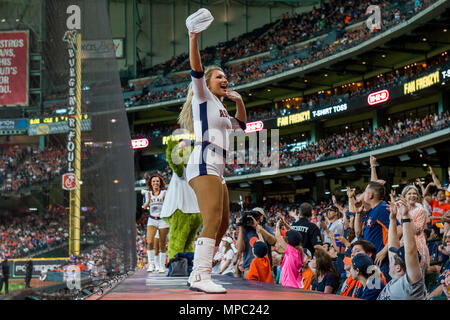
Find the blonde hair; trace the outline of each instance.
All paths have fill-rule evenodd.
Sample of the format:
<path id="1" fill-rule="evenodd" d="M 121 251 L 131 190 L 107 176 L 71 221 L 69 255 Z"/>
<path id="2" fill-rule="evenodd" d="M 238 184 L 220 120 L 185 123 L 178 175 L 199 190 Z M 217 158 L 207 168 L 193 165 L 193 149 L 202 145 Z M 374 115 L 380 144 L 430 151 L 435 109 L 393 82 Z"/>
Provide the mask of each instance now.
<path id="1" fill-rule="evenodd" d="M 413 185 L 407 185 L 402 191 L 402 196 L 406 198 L 407 193 L 412 189 L 416 192 L 418 198 L 417 198 L 416 202 L 422 203 L 422 199 L 421 196 L 417 188 Z"/>
<path id="2" fill-rule="evenodd" d="M 192 82 L 189 84 L 187 97 L 185 102 L 183 105 L 182 109 L 178 118 L 178 123 L 181 127 L 186 129 L 190 132 L 194 132 L 193 120 L 192 105 L 192 101 L 194 94 L 192 87 Z M 205 73 L 205 80 L 208 88 L 209 88 L 209 84 L 212 74 L 214 70 L 218 70 L 223 72 L 222 68 L 215 66 L 211 66 L 206 68 Z"/>

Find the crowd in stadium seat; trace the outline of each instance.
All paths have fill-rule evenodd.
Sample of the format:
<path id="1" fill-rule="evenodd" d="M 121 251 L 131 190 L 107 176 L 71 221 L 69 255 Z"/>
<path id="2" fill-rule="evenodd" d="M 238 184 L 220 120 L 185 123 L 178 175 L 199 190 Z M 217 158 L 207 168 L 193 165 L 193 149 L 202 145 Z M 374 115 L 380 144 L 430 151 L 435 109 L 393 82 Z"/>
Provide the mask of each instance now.
<path id="1" fill-rule="evenodd" d="M 69 237 L 69 221 L 66 208 L 62 206 L 52 206 L 41 213 L 33 212 L 26 214 L 22 214 L 0 216 L 0 256 L 11 258 L 18 258 L 37 253 L 42 250 L 54 247 L 67 241 Z M 99 226 L 88 216 L 83 222 L 81 231 L 83 238 L 95 236 L 99 234 Z"/>
<path id="2" fill-rule="evenodd" d="M 262 41 L 265 45 L 259 45 L 259 40 L 248 41 L 244 34 L 242 48 L 239 42 L 232 42 L 232 46 L 222 49 L 220 44 L 215 50 L 219 54 L 211 60 L 219 59 L 230 82 L 230 87 L 236 86 L 280 73 L 298 67 L 307 65 L 313 62 L 338 53 L 362 42 L 406 20 L 419 11 L 429 6 L 435 0 L 426 0 L 417 5 L 416 1 L 409 1 L 392 10 L 384 10 L 382 14 L 383 24 L 381 31 L 370 30 L 364 25 L 344 30 L 345 25 L 362 18 L 365 12 L 361 1 L 352 2 L 353 7 L 344 7 L 341 14 L 342 5 L 334 3 L 332 5 L 324 4 L 324 8 L 316 9 L 309 13 L 290 17 L 284 16 L 273 30 L 269 29 Z M 167 80 L 160 83 L 165 84 L 176 84 L 163 89 L 153 86 L 150 91 L 128 98 L 125 103 L 128 106 L 156 103 L 186 96 L 187 92 L 187 86 L 190 80 L 187 72 L 183 82 L 178 76 L 178 81 L 170 81 L 170 76 L 164 76 Z M 320 21 L 329 19 L 330 25 L 325 24 L 326 27 L 333 27 L 338 30 L 336 38 L 328 43 L 320 40 L 312 41 L 305 45 L 297 48 L 290 46 L 305 37 L 313 37 L 318 35 L 312 32 L 321 32 Z M 271 49 L 270 55 L 248 60 L 240 63 L 225 65 L 226 61 L 241 58 L 246 52 L 248 56 L 267 51 Z M 169 67 L 180 66 L 182 70 L 188 70 L 188 63 L 186 54 L 170 59 Z M 288 26 L 296 26 L 309 32 L 290 32 Z M 210 51 L 215 51 L 212 49 L 205 50 L 202 54 L 205 60 L 205 65 L 210 64 L 207 58 Z M 384 9 L 388 8 L 393 4 L 384 2 L 379 4 Z M 167 63 L 163 66 L 155 67 L 152 72 L 161 67 L 169 73 Z M 281 45 L 277 45 L 273 39 L 281 39 Z M 299 54 L 307 52 L 306 58 Z M 246 47 L 247 42 L 252 50 Z M 329 16 L 329 12 L 334 12 Z"/>
<path id="3" fill-rule="evenodd" d="M 349 131 L 343 134 L 334 134 L 319 140 L 318 142 L 309 144 L 300 149 L 294 142 L 281 142 L 279 150 L 279 169 L 294 167 L 317 162 L 341 158 L 359 153 L 366 152 L 390 146 L 423 136 L 449 127 L 450 123 L 450 113 L 446 111 L 440 114 L 431 114 L 421 119 L 417 118 L 413 119 L 398 119 L 395 124 L 382 126 L 374 130 L 359 131 L 361 130 Z M 237 164 L 237 151 L 235 151 L 233 164 L 227 164 L 224 173 L 225 176 L 233 176 L 260 172 L 264 166 L 260 161 L 256 164 L 250 164 L 248 155 L 250 151 L 246 149 L 245 164 Z M 165 181 L 170 181 L 171 171 L 168 166 L 160 170 L 154 170 L 164 177 Z M 272 156 L 269 151 L 268 157 Z"/>
<path id="4" fill-rule="evenodd" d="M 277 47 L 284 47 L 307 40 L 326 31 L 337 29 L 341 30 L 348 26 L 365 19 L 365 15 L 367 3 L 364 1 L 355 1 L 335 0 L 322 3 L 321 7 L 313 7 L 311 11 L 303 13 L 295 13 L 291 15 L 288 13 L 283 14 L 282 18 L 246 34 L 236 37 L 229 41 L 221 43 L 214 47 L 208 47 L 201 51 L 202 56 L 208 64 L 214 63 L 214 59 L 220 59 L 222 63 L 243 58 L 271 50 Z M 173 71 L 181 71 L 189 69 L 189 65 L 186 54 L 181 54 L 165 63 L 157 65 L 146 71 L 150 74 L 158 70 Z M 385 1 L 373 1 L 373 5 L 379 5 L 381 8 L 390 6 L 392 3 Z"/>
<path id="5" fill-rule="evenodd" d="M 3 193 L 15 192 L 23 188 L 51 181 L 56 177 L 60 175 L 62 169 L 67 162 L 66 150 L 54 147 L 49 147 L 42 151 L 37 147 L 22 147 L 18 145 L 11 145 L 9 146 L 1 146 L 0 173 L 0 192 Z"/>
<path id="6" fill-rule="evenodd" d="M 270 246 L 272 280 L 266 282 L 288 286 L 283 281 L 285 246 L 281 242 L 290 242 L 288 232 L 303 230 L 295 227 L 303 217 L 303 211 L 311 203 L 311 216 L 306 219 L 316 227 L 318 233 L 311 234 L 318 237 L 311 253 L 301 243 L 301 268 L 297 271 L 301 281 L 294 287 L 371 300 L 377 299 L 449 299 L 450 269 L 450 194 L 447 184 L 442 184 L 431 167 L 425 177 L 407 177 L 409 184 L 390 190 L 386 187 L 386 181 L 376 173 L 376 157 L 369 157 L 369 161 L 372 167 L 370 183 L 363 189 L 343 185 L 339 188 L 347 188 L 347 194 L 323 196 L 316 202 L 310 200 L 300 203 L 284 198 L 277 200 L 263 198 L 261 202 L 244 205 L 244 210 L 250 210 L 256 206 L 263 209 L 266 218 L 264 223 L 277 239 L 276 243 Z M 249 279 L 250 269 L 243 267 L 243 252 L 238 250 L 239 234 L 241 216 L 240 205 L 232 203 L 230 207 L 230 224 L 225 236 L 231 238 L 233 276 Z M 141 216 L 138 226 L 137 247 L 140 265 L 143 270 L 146 266 L 145 216 Z M 396 256 L 389 250 L 384 251 L 383 246 L 398 248 L 403 245 L 406 255 L 418 255 L 416 262 L 397 251 Z M 226 248 L 222 243 L 215 257 L 217 264 L 213 272 L 221 272 L 217 267 L 222 259 L 226 259 L 224 252 Z M 404 277 L 416 290 L 411 292 L 407 287 L 394 284 Z M 380 282 L 368 285 L 361 275 L 365 273 Z M 402 207 L 409 210 L 410 225 L 406 225 L 405 214 L 401 213 Z M 403 233 L 384 233 L 394 227 Z M 398 265 L 406 272 L 396 271 L 389 270 Z M 323 265 L 329 265 L 323 281 Z M 367 229 L 379 224 L 378 231 Z M 405 232 L 412 224 L 410 236 Z M 308 237 L 308 232 L 302 231 L 303 237 Z M 408 269 L 402 267 L 402 262 L 408 264 Z M 450 177 L 450 166 L 445 179 Z M 411 190 L 418 196 L 410 196 Z M 414 271 L 416 280 L 411 280 Z M 393 263 L 389 264 L 389 259 L 395 259 Z M 408 251 L 414 245 L 416 249 Z M 333 274 L 328 279 L 328 273 Z M 258 281 L 263 279 L 252 279 Z"/>
<path id="7" fill-rule="evenodd" d="M 399 120 L 395 125 L 391 127 L 387 125 L 368 132 L 363 131 L 347 132 L 344 134 L 335 134 L 308 145 L 300 150 L 292 151 L 292 146 L 287 143 L 280 144 L 279 157 L 279 168 L 284 168 L 293 167 L 316 162 L 340 158 L 358 153 L 366 152 L 393 145 L 412 139 L 420 137 L 448 127 L 450 122 L 450 113 L 447 111 L 438 115 L 434 114 L 428 116 L 422 119 L 411 119 Z M 261 163 L 255 164 L 249 164 L 247 155 L 245 164 L 237 164 L 237 159 L 233 165 L 229 164 L 225 169 L 225 176 L 231 176 L 238 174 L 246 174 L 260 171 L 263 166 Z"/>

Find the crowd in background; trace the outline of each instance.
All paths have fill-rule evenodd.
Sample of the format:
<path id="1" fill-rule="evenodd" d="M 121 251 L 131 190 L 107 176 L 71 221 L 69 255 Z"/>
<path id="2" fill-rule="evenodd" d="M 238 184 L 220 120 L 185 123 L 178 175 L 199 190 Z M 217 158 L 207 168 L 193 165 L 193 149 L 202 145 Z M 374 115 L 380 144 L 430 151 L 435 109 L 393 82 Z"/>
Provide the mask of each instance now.
<path id="1" fill-rule="evenodd" d="M 50 249 L 67 242 L 69 238 L 69 222 L 67 209 L 63 206 L 51 206 L 42 212 L 35 212 L 15 214 L 0 215 L 0 256 L 10 258 L 19 258 L 39 253 L 46 249 Z M 81 227 L 81 235 L 83 239 L 95 237 L 100 234 L 100 227 L 95 219 L 95 216 L 85 215 Z"/>
<path id="2" fill-rule="evenodd" d="M 382 10 L 382 30 L 369 30 L 365 24 L 354 28 L 344 29 L 347 25 L 364 17 L 365 9 L 361 1 L 353 1 L 351 6 L 347 7 L 343 4 L 333 3 L 324 4 L 322 8 L 315 9 L 311 12 L 291 17 L 287 14 L 272 28 L 267 25 L 268 30 L 261 39 L 251 39 L 256 32 L 241 36 L 242 41 L 231 41 L 229 47 L 223 47 L 221 43 L 215 48 L 206 48 L 202 54 L 205 60 L 205 66 L 213 63 L 218 64 L 223 68 L 228 78 L 231 87 L 254 81 L 298 67 L 307 65 L 313 62 L 338 53 L 369 39 L 373 36 L 405 21 L 417 12 L 426 8 L 435 1 L 429 0 L 423 1 L 409 1 L 396 9 L 385 10 L 393 4 L 380 1 L 379 5 Z M 127 106 L 156 103 L 186 96 L 190 76 L 187 72 L 184 79 L 178 75 L 173 82 L 168 74 L 165 81 L 155 81 L 152 85 L 150 90 L 129 98 L 124 102 Z M 324 26 L 336 31 L 335 39 L 326 43 L 324 39 L 312 41 L 301 47 L 293 46 L 297 41 L 320 34 Z M 186 54 L 172 58 L 168 63 L 156 66 L 151 70 L 165 69 L 166 73 L 172 71 L 180 71 L 175 68 L 169 71 L 170 67 L 178 66 L 182 70 L 188 70 L 188 62 Z M 271 50 L 267 55 L 233 64 L 226 64 L 231 60 Z M 319 33 L 297 32 L 290 32 L 296 28 Z M 209 62 L 208 56 L 212 56 L 211 52 L 217 52 Z M 330 24 L 323 23 L 329 19 Z M 158 90 L 158 83 L 162 84 Z"/>
<path id="3" fill-rule="evenodd" d="M 366 79 L 364 83 L 349 83 L 333 90 L 323 90 L 316 93 L 279 102 L 277 108 L 276 105 L 255 107 L 248 109 L 247 121 L 250 122 L 260 120 L 266 120 L 281 116 L 285 116 L 306 110 L 321 107 L 327 107 L 344 103 L 349 102 L 350 99 L 358 97 L 386 88 L 391 89 L 396 86 L 401 86 L 413 77 L 419 77 L 431 71 L 445 69 L 449 62 L 450 58 L 447 52 L 441 54 L 429 59 L 428 63 L 417 63 L 409 65 L 391 72 L 385 73 L 369 79 Z M 176 124 L 169 124 L 152 123 L 138 127 L 132 135 L 133 138 L 139 138 L 146 137 L 150 139 L 159 139 L 161 136 L 168 135 L 174 130 L 180 127 Z"/>
<path id="4" fill-rule="evenodd" d="M 409 184 L 389 190 L 385 186 L 385 181 L 376 173 L 376 158 L 371 156 L 369 160 L 371 167 L 371 180 L 365 189 L 347 187 L 347 196 L 321 198 L 318 202 L 310 201 L 297 203 L 284 198 L 277 200 L 263 198 L 263 202 L 241 205 L 232 202 L 230 209 L 230 224 L 216 255 L 214 273 L 305 289 L 369 300 L 380 299 L 445 299 L 449 297 L 450 277 L 450 192 L 447 184 L 441 183 L 431 167 L 426 177 L 408 177 Z M 145 228 L 139 227 L 145 223 L 144 219 L 138 226 L 137 246 L 142 268 L 146 268 Z M 243 213 L 257 206 L 256 212 L 263 212 L 263 218 L 251 225 L 242 226 Z M 241 240 L 243 230 L 251 230 L 254 225 L 260 238 Z M 277 240 L 270 244 L 260 231 L 263 226 Z M 240 248 L 239 241 L 244 241 L 253 248 L 249 252 Z M 246 261 L 250 253 L 251 266 Z M 266 273 L 260 268 L 269 268 Z"/>
<path id="5" fill-rule="evenodd" d="M 347 132 L 344 134 L 333 134 L 314 143 L 309 144 L 300 149 L 298 148 L 294 149 L 293 145 L 288 143 L 281 143 L 279 151 L 279 168 L 284 168 L 293 167 L 320 161 L 335 159 L 351 155 L 358 153 L 371 151 L 400 143 L 408 140 L 417 138 L 448 127 L 450 119 L 450 113 L 447 111 L 440 114 L 432 114 L 422 119 L 410 119 L 398 120 L 395 125 L 380 127 L 372 131 L 363 131 Z M 238 174 L 246 174 L 260 171 L 263 166 L 261 162 L 254 164 L 250 164 L 248 155 L 247 153 L 244 164 L 237 164 L 236 155 L 234 158 L 234 164 L 228 164 L 225 169 L 225 176 L 231 176 Z"/>
<path id="6" fill-rule="evenodd" d="M 450 112 L 446 111 L 439 114 L 434 113 L 422 118 L 415 118 L 398 119 L 395 123 L 382 126 L 374 130 L 359 130 L 351 131 L 341 134 L 336 133 L 312 143 L 299 147 L 296 142 L 280 142 L 279 151 L 279 169 L 294 167 L 317 162 L 341 158 L 360 153 L 372 151 L 394 145 L 432 133 L 449 127 L 450 121 Z M 269 164 L 264 165 L 260 160 L 255 164 L 250 163 L 249 155 L 252 151 L 246 148 L 244 158 L 244 163 L 238 164 L 237 150 L 234 153 L 234 163 L 228 163 L 225 167 L 224 176 L 233 176 L 260 172 L 262 168 L 267 167 Z M 171 175 L 171 171 L 169 165 L 153 170 L 164 177 L 165 181 L 170 181 Z M 271 153 L 269 149 L 267 156 L 270 159 Z"/>
<path id="7" fill-rule="evenodd" d="M 61 174 L 61 170 L 66 166 L 67 160 L 67 152 L 64 148 L 48 147 L 41 151 L 37 146 L 29 146 L 23 147 L 19 145 L 2 145 L 0 148 L 1 159 L 0 157 L 0 193 L 6 193 L 15 192 L 20 189 L 43 183 L 52 181 Z"/>

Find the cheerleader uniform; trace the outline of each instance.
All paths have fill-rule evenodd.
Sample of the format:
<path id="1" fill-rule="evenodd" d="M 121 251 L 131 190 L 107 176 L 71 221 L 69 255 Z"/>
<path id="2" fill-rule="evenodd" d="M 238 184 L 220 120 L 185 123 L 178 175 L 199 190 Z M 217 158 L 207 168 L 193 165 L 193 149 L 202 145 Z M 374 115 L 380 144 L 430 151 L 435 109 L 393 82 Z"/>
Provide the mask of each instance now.
<path id="1" fill-rule="evenodd" d="M 232 130 L 240 129 L 245 130 L 246 126 L 243 122 L 229 116 L 224 104 L 207 88 L 204 72 L 198 72 L 191 70 L 192 87 L 194 94 L 192 101 L 192 107 L 194 127 L 195 143 L 194 148 L 190 156 L 186 169 L 186 177 L 188 182 L 195 177 L 202 175 L 215 175 L 222 179 L 222 184 L 226 183 L 223 177 L 229 143 L 229 135 Z"/>
<path id="2" fill-rule="evenodd" d="M 160 217 L 161 211 L 164 201 L 166 194 L 166 190 L 160 190 L 159 194 L 158 195 L 154 195 L 152 191 L 148 191 L 148 195 L 150 198 L 150 202 L 149 207 L 150 211 L 147 226 L 154 226 L 158 229 L 169 228 L 169 225 Z"/>

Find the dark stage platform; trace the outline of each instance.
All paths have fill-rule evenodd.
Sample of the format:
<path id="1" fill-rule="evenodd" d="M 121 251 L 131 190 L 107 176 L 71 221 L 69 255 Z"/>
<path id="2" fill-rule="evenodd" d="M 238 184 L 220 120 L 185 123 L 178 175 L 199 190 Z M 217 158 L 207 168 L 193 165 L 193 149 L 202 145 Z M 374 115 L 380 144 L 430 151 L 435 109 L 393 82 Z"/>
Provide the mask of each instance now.
<path id="1" fill-rule="evenodd" d="M 143 270 L 139 270 L 102 296 L 94 295 L 87 300 L 354 300 L 354 299 L 337 295 L 299 289 L 282 287 L 281 285 L 277 285 L 245 280 L 238 278 L 212 274 L 213 279 L 218 282 L 226 288 L 228 292 L 225 294 L 208 294 L 192 291 L 186 286 L 187 277 L 168 277 L 163 274 L 158 274 L 148 273 Z"/>

